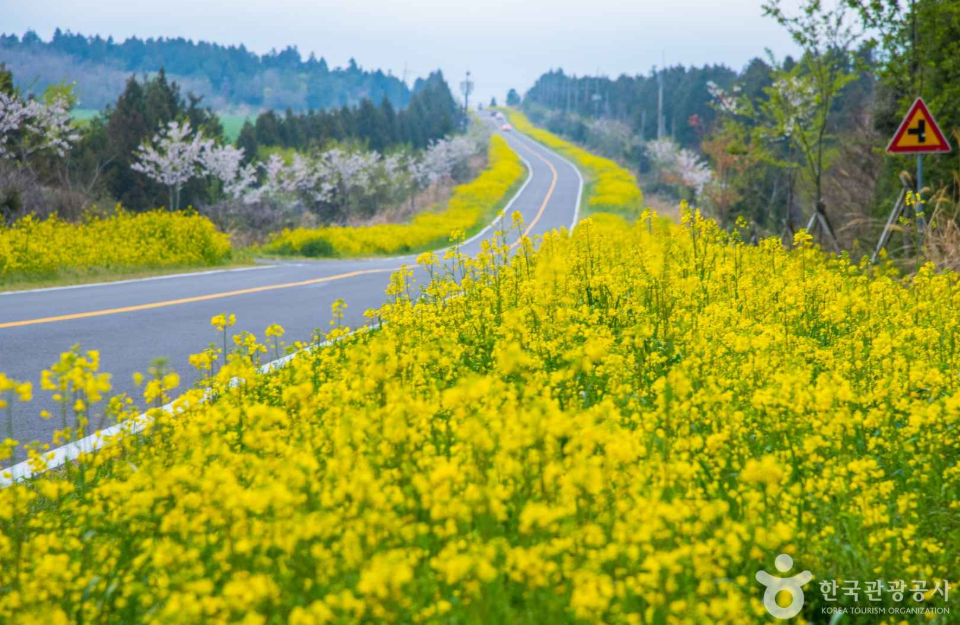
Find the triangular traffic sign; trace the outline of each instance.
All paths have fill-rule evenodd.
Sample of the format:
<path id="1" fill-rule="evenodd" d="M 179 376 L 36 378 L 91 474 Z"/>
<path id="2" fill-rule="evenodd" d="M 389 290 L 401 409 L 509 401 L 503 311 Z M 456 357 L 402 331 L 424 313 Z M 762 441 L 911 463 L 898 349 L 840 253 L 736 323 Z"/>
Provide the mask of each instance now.
<path id="1" fill-rule="evenodd" d="M 918 97 L 911 107 L 886 149 L 887 153 L 898 154 L 946 153 L 951 151 L 951 147 L 922 99 Z"/>

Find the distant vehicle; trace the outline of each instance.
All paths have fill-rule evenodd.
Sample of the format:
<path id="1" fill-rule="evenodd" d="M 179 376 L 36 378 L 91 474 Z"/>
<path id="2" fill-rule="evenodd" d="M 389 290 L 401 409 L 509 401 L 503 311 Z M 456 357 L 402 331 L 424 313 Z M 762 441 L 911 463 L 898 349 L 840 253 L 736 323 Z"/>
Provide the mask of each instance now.
<path id="1" fill-rule="evenodd" d="M 512 125 L 508 124 L 504 124 L 501 126 L 501 130 L 504 131 L 510 131 L 513 129 Z"/>

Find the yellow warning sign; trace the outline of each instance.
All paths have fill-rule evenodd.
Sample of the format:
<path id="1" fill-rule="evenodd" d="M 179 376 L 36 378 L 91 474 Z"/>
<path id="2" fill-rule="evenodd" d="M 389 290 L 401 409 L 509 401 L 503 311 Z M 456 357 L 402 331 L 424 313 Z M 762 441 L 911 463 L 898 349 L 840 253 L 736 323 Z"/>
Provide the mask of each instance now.
<path id="1" fill-rule="evenodd" d="M 911 107 L 887 148 L 887 153 L 902 154 L 906 153 L 913 154 L 951 152 L 951 147 L 922 99 L 918 98 Z"/>

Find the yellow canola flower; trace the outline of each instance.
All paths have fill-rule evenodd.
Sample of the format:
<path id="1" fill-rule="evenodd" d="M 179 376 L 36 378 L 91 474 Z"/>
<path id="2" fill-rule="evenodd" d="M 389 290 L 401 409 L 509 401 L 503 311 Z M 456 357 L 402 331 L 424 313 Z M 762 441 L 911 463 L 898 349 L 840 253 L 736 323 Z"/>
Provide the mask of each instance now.
<path id="1" fill-rule="evenodd" d="M 221 264 L 230 258 L 231 246 L 228 235 L 218 232 L 210 219 L 191 213 L 157 210 L 138 213 L 124 211 L 118 207 L 111 216 L 88 216 L 83 223 L 73 224 L 53 217 L 43 220 L 28 216 L 8 226 L 0 222 L 0 281 L 9 276 L 40 278 L 54 276 L 61 270 L 85 270 L 94 269 L 131 270 L 180 266 L 200 266 Z"/>
<path id="2" fill-rule="evenodd" d="M 193 623 L 646 623 L 739 625 L 770 622 L 755 575 L 784 553 L 820 580 L 924 580 L 956 587 L 960 538 L 955 526 L 960 496 L 960 349 L 960 279 L 924 266 L 909 282 L 803 246 L 787 252 L 775 239 L 749 246 L 689 209 L 678 226 L 648 215 L 633 226 L 612 215 L 586 219 L 572 236 L 550 233 L 530 252 L 513 254 L 500 238 L 475 259 L 454 257 L 448 270 L 436 262 L 426 298 L 407 288 L 408 272 L 395 275 L 385 304 L 370 315 L 385 322 L 376 329 L 347 335 L 337 323 L 340 340 L 306 350 L 272 373 L 256 373 L 259 354 L 245 334 L 213 374 L 168 413 L 155 409 L 148 433 L 128 436 L 71 466 L 0 491 L 0 622 Z M 74 349 L 41 380 L 44 391 L 71 399 L 97 386 L 96 356 Z M 823 622 L 817 585 L 806 587 L 803 622 Z M 145 388 L 150 400 L 163 396 L 176 381 L 166 369 Z M 837 606 L 857 605 L 839 592 Z M 195 361 L 209 367 L 217 352 Z"/>
<path id="3" fill-rule="evenodd" d="M 516 130 L 530 136 L 550 148 L 558 152 L 577 165 L 587 180 L 586 192 L 586 207 L 588 213 L 615 213 L 631 219 L 639 218 L 642 208 L 642 194 L 635 177 L 625 168 L 619 165 L 615 161 L 592 154 L 557 136 L 532 124 L 522 112 L 512 109 L 506 109 L 509 120 Z"/>
<path id="4" fill-rule="evenodd" d="M 359 227 L 332 226 L 315 229 L 288 229 L 272 237 L 263 247 L 264 253 L 301 255 L 304 249 L 321 241 L 327 244 L 333 256 L 347 257 L 354 256 L 400 254 L 427 248 L 444 246 L 450 242 L 452 231 L 458 237 L 483 225 L 485 219 L 492 219 L 496 206 L 502 206 L 509 198 L 509 193 L 524 176 L 525 168 L 520 159 L 500 136 L 492 136 L 488 150 L 488 166 L 472 181 L 456 187 L 446 207 L 438 212 L 428 211 L 417 214 L 409 224 L 387 224 Z"/>

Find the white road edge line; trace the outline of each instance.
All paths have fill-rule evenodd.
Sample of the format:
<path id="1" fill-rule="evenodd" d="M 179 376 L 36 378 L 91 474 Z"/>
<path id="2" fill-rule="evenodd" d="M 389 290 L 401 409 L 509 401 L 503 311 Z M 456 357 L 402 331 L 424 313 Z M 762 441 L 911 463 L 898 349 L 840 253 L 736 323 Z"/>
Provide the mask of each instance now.
<path id="1" fill-rule="evenodd" d="M 44 453 L 46 464 L 42 469 L 34 470 L 29 459 L 0 471 L 0 490 L 20 481 L 28 480 L 38 475 L 61 466 L 83 454 L 89 454 L 110 444 L 118 434 L 131 435 L 141 432 L 154 420 L 146 411 L 136 417 L 119 423 L 76 441 Z M 528 172 L 527 178 L 497 217 L 481 231 L 460 245 L 465 245 L 481 237 L 499 222 L 520 196 L 533 178 L 533 169 L 531 163 L 517 152 L 517 156 L 526 164 Z M 267 373 L 282 367 L 294 358 L 305 352 L 331 345 L 327 340 L 316 345 L 267 363 L 258 368 L 258 373 Z M 571 166 L 577 174 L 579 181 L 579 191 L 571 229 L 577 224 L 583 188 L 583 179 L 578 169 L 568 160 L 538 143 L 533 142 L 538 146 L 557 156 Z M 182 397 L 165 404 L 159 409 L 172 414 L 175 404 Z M 277 265 L 207 272 L 202 273 L 218 273 L 222 271 L 239 271 L 273 267 Z M 79 288 L 97 285 L 78 285 L 69 287 L 57 287 L 37 290 L 49 290 Z M 369 331 L 379 326 L 371 326 L 358 329 L 345 336 L 350 336 L 360 331 Z M 160 276 L 143 280 L 149 280 L 173 277 L 178 276 Z M 233 386 L 240 383 L 238 379 L 232 379 L 229 385 Z M 139 280 L 127 280 L 108 284 L 119 284 L 125 282 L 133 282 Z M 203 402 L 210 398 L 206 393 L 199 401 Z M 517 136 L 531 141 L 521 134 L 517 132 Z M 199 273 L 179 274 L 181 275 L 198 275 Z M 436 251 L 444 251 L 450 247 Z"/>
<path id="2" fill-rule="evenodd" d="M 581 204 L 584 188 L 584 180 L 578 167 L 572 162 L 557 152 L 547 147 L 535 140 L 523 134 L 518 132 L 517 136 L 545 150 L 549 153 L 555 156 L 572 168 L 576 174 L 579 182 L 577 200 L 575 207 L 573 220 L 569 231 L 572 234 L 579 221 L 579 216 L 581 208 Z"/>
<path id="3" fill-rule="evenodd" d="M 50 470 L 58 468 L 70 461 L 79 458 L 81 454 L 91 454 L 112 444 L 121 434 L 127 436 L 139 433 L 155 420 L 150 415 L 151 410 L 130 419 L 121 422 L 80 439 L 44 453 L 46 463 L 43 468 L 35 470 L 29 459 L 0 471 L 0 491 L 19 481 L 26 481 Z M 258 374 L 268 373 L 283 367 L 293 359 L 311 351 L 331 345 L 332 341 L 324 341 L 262 365 L 257 370 Z M 172 413 L 177 402 L 183 399 L 182 396 L 160 407 L 163 412 Z M 362 331 L 369 331 L 379 328 L 380 323 L 372 326 L 365 326 L 353 331 L 341 338 L 346 338 Z M 206 402 L 211 396 L 209 389 L 201 398 L 198 403 Z M 242 380 L 234 378 L 228 384 L 229 388 L 240 384 Z"/>
<path id="4" fill-rule="evenodd" d="M 224 273 L 269 269 L 279 266 L 274 264 L 260 266 L 190 272 L 131 279 L 64 286 L 40 288 L 35 289 L 6 291 L 0 292 L 0 296 L 6 296 L 55 291 L 78 289 L 118 285 L 141 282 L 188 277 L 210 275 Z"/>
<path id="5" fill-rule="evenodd" d="M 119 285 L 139 282 L 186 277 L 209 275 L 220 273 L 235 272 L 274 268 L 281 266 L 300 265 L 281 261 L 254 267 L 201 271 L 131 279 L 84 284 L 23 290 L 4 291 L 0 292 L 0 296 L 16 295 L 107 286 Z M 518 152 L 517 155 L 527 168 L 527 177 L 523 184 L 506 205 L 488 225 L 472 237 L 460 244 L 464 246 L 473 242 L 485 234 L 503 218 L 526 188 L 533 176 L 532 164 Z M 358 262 L 368 261 L 373 262 L 381 262 L 407 258 L 409 255 L 394 257 L 378 257 L 354 259 L 349 259 Z M 435 253 L 444 252 L 454 246 L 434 250 Z M 579 197 L 574 220 L 579 210 Z"/>
<path id="6" fill-rule="evenodd" d="M 460 246 L 465 246 L 473 242 L 486 234 L 489 230 L 502 221 L 505 216 L 529 184 L 533 177 L 533 168 L 531 162 L 515 151 L 514 152 L 525 165 L 527 169 L 527 178 L 518 190 L 491 223 L 490 223 L 479 232 L 467 240 L 460 244 Z M 452 248 L 448 247 L 437 251 L 442 252 Z"/>

